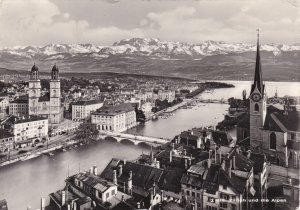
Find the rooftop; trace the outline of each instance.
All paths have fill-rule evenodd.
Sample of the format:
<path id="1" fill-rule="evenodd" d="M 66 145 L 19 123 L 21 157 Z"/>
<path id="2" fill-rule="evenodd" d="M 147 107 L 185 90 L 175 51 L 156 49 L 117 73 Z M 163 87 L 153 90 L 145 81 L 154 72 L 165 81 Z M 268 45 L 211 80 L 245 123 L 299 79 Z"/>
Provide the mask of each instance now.
<path id="1" fill-rule="evenodd" d="M 134 111 L 134 107 L 129 103 L 123 103 L 125 104 L 121 104 L 112 106 L 104 106 L 99 109 L 94 113 L 92 114 L 97 115 L 109 115 L 111 116 L 118 115 L 120 114 L 129 112 Z"/>
<path id="2" fill-rule="evenodd" d="M 0 129 L 0 139 L 5 139 L 6 138 L 13 137 L 13 134 L 12 134 L 7 131 L 3 129 Z"/>
<path id="3" fill-rule="evenodd" d="M 103 103 L 103 101 L 99 100 L 82 100 L 78 101 L 72 104 L 73 105 L 77 105 L 84 106 L 96 104 Z"/>

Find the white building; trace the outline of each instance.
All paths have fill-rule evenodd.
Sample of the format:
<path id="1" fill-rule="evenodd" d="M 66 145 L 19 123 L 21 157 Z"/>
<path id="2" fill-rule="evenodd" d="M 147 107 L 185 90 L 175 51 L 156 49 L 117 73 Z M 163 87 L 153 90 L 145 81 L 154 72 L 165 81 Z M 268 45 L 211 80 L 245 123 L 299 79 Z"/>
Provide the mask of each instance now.
<path id="1" fill-rule="evenodd" d="M 19 98 L 9 103 L 9 114 L 15 116 L 24 116 L 28 115 L 28 98 Z"/>
<path id="2" fill-rule="evenodd" d="M 175 98 L 175 91 L 169 90 L 159 90 L 158 93 L 158 99 L 162 101 L 165 100 L 169 101 L 167 102 L 172 102 Z"/>
<path id="3" fill-rule="evenodd" d="M 75 121 L 84 121 L 89 119 L 91 115 L 91 113 L 95 111 L 103 106 L 103 101 L 95 100 L 83 100 L 75 102 L 72 106 L 72 120 Z"/>
<path id="4" fill-rule="evenodd" d="M 41 117 L 37 116 L 26 116 L 28 117 L 22 116 L 24 117 L 11 117 L 11 120 L 12 124 L 10 130 L 11 132 L 14 136 L 15 144 L 15 148 L 23 147 L 42 142 L 42 141 L 47 139 L 48 137 L 48 119 L 46 118 Z"/>
<path id="5" fill-rule="evenodd" d="M 152 109 L 154 106 L 155 105 L 149 102 L 147 102 L 141 105 L 141 109 L 144 113 L 146 117 L 146 118 L 151 116 L 152 112 Z"/>
<path id="6" fill-rule="evenodd" d="M 104 106 L 96 112 L 95 111 L 92 115 L 91 120 L 92 123 L 97 125 L 97 128 L 101 131 L 122 132 L 135 126 L 136 124 L 136 114 L 133 106 L 129 103 L 124 103 L 126 104 L 122 104 L 113 106 Z"/>
<path id="7" fill-rule="evenodd" d="M 0 98 L 0 109 L 4 110 L 5 109 L 9 106 L 9 101 L 5 98 Z"/>

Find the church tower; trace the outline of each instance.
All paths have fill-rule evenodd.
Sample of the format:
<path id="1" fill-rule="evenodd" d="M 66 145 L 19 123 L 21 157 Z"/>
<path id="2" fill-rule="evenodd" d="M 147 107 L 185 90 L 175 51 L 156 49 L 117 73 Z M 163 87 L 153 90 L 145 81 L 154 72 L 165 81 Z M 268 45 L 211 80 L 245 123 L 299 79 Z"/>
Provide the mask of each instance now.
<path id="1" fill-rule="evenodd" d="M 31 67 L 31 72 L 29 84 L 29 115 L 37 115 L 38 113 L 38 104 L 39 98 L 41 95 L 41 84 L 39 78 L 39 74 L 38 67 L 34 64 L 32 68 Z"/>
<path id="2" fill-rule="evenodd" d="M 267 98 L 265 91 L 265 86 L 263 83 L 261 67 L 261 65 L 259 39 L 259 32 L 258 30 L 257 46 L 256 59 L 255 72 L 254 81 L 251 88 L 250 99 L 250 143 L 251 149 L 255 149 L 259 147 L 263 148 L 263 128 L 266 116 L 266 112 Z"/>
<path id="3" fill-rule="evenodd" d="M 62 119 L 61 110 L 61 92 L 60 87 L 59 70 L 55 63 L 52 69 L 51 75 L 50 86 L 50 115 L 49 117 L 50 123 L 55 124 L 60 123 Z"/>

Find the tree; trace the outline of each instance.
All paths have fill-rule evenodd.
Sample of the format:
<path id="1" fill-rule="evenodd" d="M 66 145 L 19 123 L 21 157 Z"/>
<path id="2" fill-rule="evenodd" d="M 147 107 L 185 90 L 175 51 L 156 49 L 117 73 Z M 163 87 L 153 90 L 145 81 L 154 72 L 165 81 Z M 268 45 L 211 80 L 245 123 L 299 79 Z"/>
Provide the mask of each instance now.
<path id="1" fill-rule="evenodd" d="M 90 139 L 94 139 L 98 137 L 99 133 L 99 129 L 98 131 L 97 128 L 95 124 L 89 123 L 81 123 L 75 133 L 77 139 L 78 139 L 82 142 L 86 143 L 89 142 Z"/>
<path id="2" fill-rule="evenodd" d="M 137 122 L 144 123 L 145 123 L 146 117 L 143 111 L 138 109 L 137 103 L 135 106 L 136 118 Z"/>

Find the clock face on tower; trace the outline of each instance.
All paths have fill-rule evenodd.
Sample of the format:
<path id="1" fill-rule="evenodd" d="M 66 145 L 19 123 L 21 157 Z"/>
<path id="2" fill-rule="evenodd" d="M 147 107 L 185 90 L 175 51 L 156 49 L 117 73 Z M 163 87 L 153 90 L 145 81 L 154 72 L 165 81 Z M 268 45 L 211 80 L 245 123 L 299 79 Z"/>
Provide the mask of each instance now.
<path id="1" fill-rule="evenodd" d="M 261 100 L 261 95 L 258 93 L 253 93 L 251 97 L 253 101 L 257 102 Z"/>

